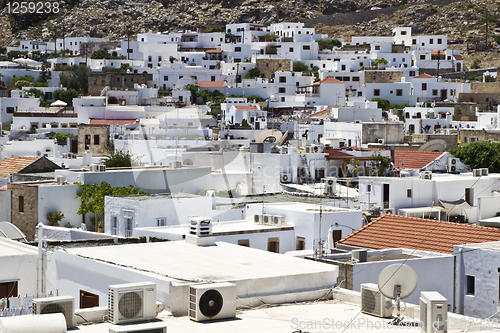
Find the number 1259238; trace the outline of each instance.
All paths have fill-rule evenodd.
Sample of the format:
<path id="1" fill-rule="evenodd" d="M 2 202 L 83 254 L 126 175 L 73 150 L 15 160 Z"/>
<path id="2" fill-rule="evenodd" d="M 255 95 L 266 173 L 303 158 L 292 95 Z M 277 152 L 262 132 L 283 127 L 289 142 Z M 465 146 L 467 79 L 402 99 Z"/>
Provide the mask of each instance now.
<path id="1" fill-rule="evenodd" d="M 59 13 L 60 9 L 59 8 L 59 2 L 55 2 L 49 1 L 45 2 L 39 1 L 41 2 L 9 2 L 6 4 L 7 14 L 23 14 L 27 13 L 46 14 Z"/>

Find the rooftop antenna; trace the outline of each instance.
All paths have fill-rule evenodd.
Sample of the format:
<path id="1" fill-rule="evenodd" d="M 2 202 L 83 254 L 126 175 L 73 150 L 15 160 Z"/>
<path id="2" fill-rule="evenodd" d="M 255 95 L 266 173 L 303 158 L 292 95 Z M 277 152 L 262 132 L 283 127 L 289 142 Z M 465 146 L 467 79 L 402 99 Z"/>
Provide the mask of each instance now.
<path id="1" fill-rule="evenodd" d="M 416 273 L 410 266 L 403 264 L 393 264 L 382 270 L 378 277 L 378 287 L 380 292 L 387 297 L 395 300 L 396 304 L 397 315 L 392 322 L 392 324 L 398 324 L 402 322 L 401 309 L 401 300 L 411 295 L 416 289 L 418 282 L 418 278 Z"/>

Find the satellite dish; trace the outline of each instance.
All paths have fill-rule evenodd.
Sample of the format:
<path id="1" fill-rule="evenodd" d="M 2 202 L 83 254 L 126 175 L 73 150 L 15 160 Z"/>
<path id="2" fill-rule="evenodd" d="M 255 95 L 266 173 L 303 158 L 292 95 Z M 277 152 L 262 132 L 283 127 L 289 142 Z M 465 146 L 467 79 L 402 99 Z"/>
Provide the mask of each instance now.
<path id="1" fill-rule="evenodd" d="M 276 129 L 272 129 L 263 132 L 256 137 L 255 142 L 259 143 L 268 142 L 279 142 L 283 135 L 281 131 Z"/>
<path id="2" fill-rule="evenodd" d="M 230 142 L 226 140 L 222 140 L 224 141 L 221 141 L 221 146 L 223 149 L 227 149 L 230 148 Z"/>
<path id="3" fill-rule="evenodd" d="M 41 151 L 37 151 L 36 154 L 37 156 L 41 156 Z"/>
<path id="4" fill-rule="evenodd" d="M 381 293 L 388 298 L 396 299 L 398 295 L 396 295 L 396 287 L 400 285 L 399 298 L 406 298 L 414 292 L 418 283 L 418 278 L 416 272 L 409 266 L 402 264 L 394 264 L 385 268 L 378 276 L 378 286 Z"/>
<path id="5" fill-rule="evenodd" d="M 409 266 L 402 264 L 393 264 L 382 270 L 378 277 L 378 286 L 379 290 L 383 295 L 396 301 L 397 316 L 392 323 L 394 324 L 398 324 L 402 321 L 401 312 L 401 299 L 410 296 L 415 290 L 418 283 L 418 278 L 416 272 Z"/>
<path id="6" fill-rule="evenodd" d="M 435 139 L 437 140 L 432 140 L 427 142 L 419 148 L 419 151 L 423 151 L 440 152 L 444 152 L 446 149 L 447 145 L 446 141 L 439 139 Z"/>

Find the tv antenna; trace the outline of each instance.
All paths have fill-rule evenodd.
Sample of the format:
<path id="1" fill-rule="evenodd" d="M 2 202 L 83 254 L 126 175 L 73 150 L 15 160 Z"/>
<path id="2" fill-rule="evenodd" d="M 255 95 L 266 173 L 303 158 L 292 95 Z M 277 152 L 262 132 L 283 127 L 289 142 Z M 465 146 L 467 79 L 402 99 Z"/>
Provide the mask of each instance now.
<path id="1" fill-rule="evenodd" d="M 391 324 L 398 324 L 402 321 L 401 312 L 401 300 L 411 295 L 416 289 L 418 282 L 418 278 L 416 273 L 410 266 L 402 264 L 393 264 L 382 270 L 378 277 L 378 287 L 380 292 L 387 297 L 395 300 L 396 304 L 397 315 Z"/>

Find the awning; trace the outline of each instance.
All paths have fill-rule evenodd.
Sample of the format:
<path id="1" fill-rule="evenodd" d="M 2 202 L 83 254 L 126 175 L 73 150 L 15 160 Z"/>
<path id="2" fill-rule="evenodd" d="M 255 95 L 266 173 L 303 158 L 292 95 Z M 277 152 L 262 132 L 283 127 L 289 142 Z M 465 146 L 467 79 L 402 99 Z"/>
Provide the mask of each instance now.
<path id="1" fill-rule="evenodd" d="M 460 200 L 453 201 L 449 201 L 439 200 L 439 204 L 444 208 L 448 210 L 448 212 L 453 211 L 451 210 L 469 209 L 472 207 L 463 199 L 458 199 Z"/>

